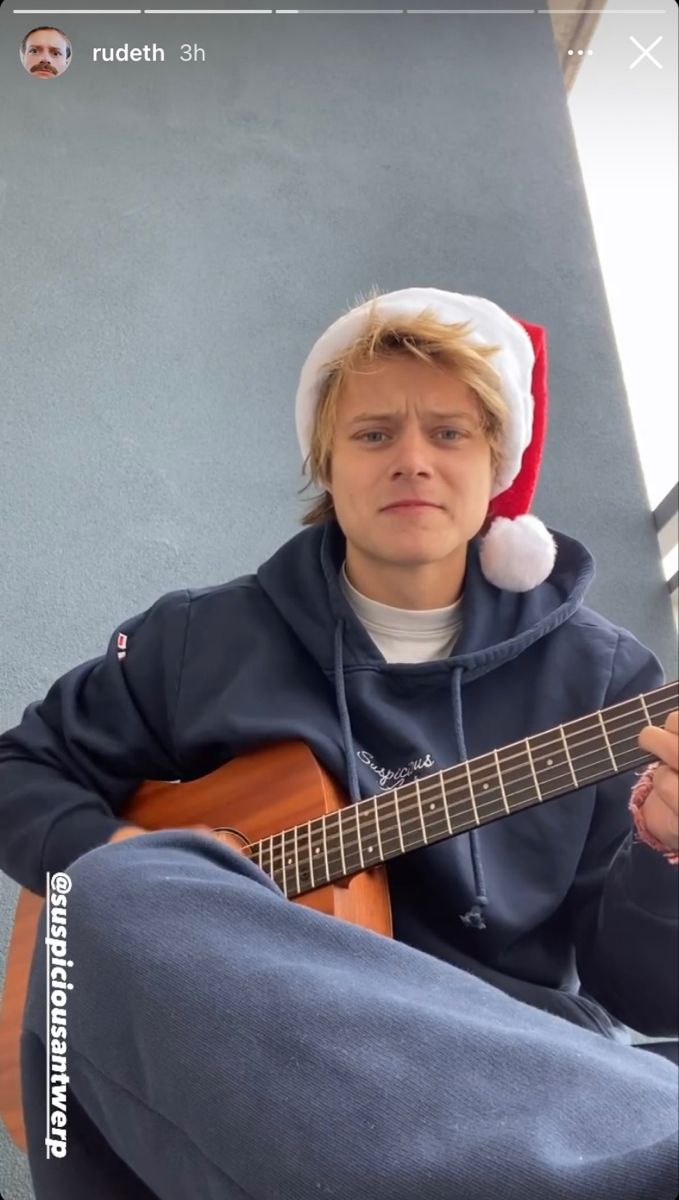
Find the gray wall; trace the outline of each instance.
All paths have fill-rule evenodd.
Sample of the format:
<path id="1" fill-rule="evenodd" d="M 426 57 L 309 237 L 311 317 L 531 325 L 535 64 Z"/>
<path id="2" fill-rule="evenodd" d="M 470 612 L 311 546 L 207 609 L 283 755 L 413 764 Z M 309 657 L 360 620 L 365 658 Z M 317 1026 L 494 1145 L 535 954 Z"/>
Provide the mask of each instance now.
<path id="1" fill-rule="evenodd" d="M 17 59 L 20 39 L 39 19 L 0 11 L 0 105 L 5 123 L 0 175 L 2 261 L 2 473 L 0 477 L 0 729 L 17 723 L 25 707 L 74 664 L 102 653 L 116 624 L 172 588 L 206 586 L 252 569 L 297 530 L 302 507 L 292 402 L 302 361 L 318 334 L 374 282 L 384 289 L 429 285 L 488 296 L 515 314 L 549 327 L 551 415 L 542 479 L 533 510 L 547 523 L 584 540 L 599 564 L 587 602 L 635 633 L 676 674 L 673 624 L 630 420 L 549 20 L 546 16 L 55 17 L 74 43 L 73 65 L 58 81 L 31 80 Z M 93 65 L 90 47 L 155 42 L 166 48 L 165 64 Z M 12 1200 L 27 1195 L 23 1159 L 0 1145 L 0 1189 Z M 5 879 L 0 916 L 0 954 L 4 954 L 15 889 Z M 205 65 L 178 62 L 182 41 L 206 47 Z"/>

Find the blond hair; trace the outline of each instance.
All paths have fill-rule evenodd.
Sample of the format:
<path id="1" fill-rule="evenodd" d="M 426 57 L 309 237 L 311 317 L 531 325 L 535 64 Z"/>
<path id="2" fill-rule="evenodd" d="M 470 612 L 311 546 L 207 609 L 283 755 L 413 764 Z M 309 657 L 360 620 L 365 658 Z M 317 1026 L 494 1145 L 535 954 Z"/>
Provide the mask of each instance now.
<path id="1" fill-rule="evenodd" d="M 380 289 L 373 289 L 366 299 L 359 298 L 357 303 L 370 303 L 364 329 L 349 347 L 323 366 L 327 372 L 315 412 L 309 451 L 302 468 L 303 476 L 308 469 L 310 479 L 300 492 L 304 492 L 313 484 L 322 487 L 323 481 L 330 479 L 331 453 L 336 425 L 338 404 L 349 374 L 376 360 L 399 354 L 409 354 L 433 365 L 449 367 L 455 378 L 467 384 L 477 398 L 481 412 L 481 429 L 490 445 L 493 476 L 501 460 L 503 439 L 509 415 L 507 404 L 501 394 L 501 381 L 497 371 L 487 360 L 502 347 L 498 345 L 476 345 L 465 340 L 469 333 L 470 321 L 442 324 L 427 308 L 417 316 L 383 316 L 377 310 Z M 314 525 L 336 517 L 331 493 L 325 490 L 323 496 L 311 498 L 313 506 L 301 519 L 301 525 Z"/>

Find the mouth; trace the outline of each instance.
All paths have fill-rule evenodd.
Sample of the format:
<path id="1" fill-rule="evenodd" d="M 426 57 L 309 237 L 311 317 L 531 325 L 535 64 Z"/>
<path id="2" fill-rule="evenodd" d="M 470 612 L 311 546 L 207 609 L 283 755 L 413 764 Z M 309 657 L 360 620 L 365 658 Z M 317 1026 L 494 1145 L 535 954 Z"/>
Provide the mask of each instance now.
<path id="1" fill-rule="evenodd" d="M 424 501 L 402 501 L 387 506 L 381 511 L 402 511 L 411 510 L 438 509 L 440 506 Z"/>
<path id="2" fill-rule="evenodd" d="M 396 516 L 406 517 L 407 516 L 419 517 L 429 512 L 439 512 L 441 507 L 440 504 L 425 504 L 424 502 L 420 504 L 390 504 L 383 508 L 381 512 L 392 513 Z"/>

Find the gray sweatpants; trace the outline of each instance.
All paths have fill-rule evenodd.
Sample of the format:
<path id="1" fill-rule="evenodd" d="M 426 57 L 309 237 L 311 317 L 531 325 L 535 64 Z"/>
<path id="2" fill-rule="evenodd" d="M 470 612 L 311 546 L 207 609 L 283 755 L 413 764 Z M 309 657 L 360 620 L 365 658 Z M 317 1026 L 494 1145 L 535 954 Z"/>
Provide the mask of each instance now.
<path id="1" fill-rule="evenodd" d="M 45 1008 L 46 978 L 43 911 L 24 1020 L 22 1074 L 30 1165 L 37 1200 L 245 1200 L 309 1200 L 323 1196 L 357 1200 L 676 1200 L 678 1069 L 662 1058 L 619 1044 L 517 1000 L 476 977 L 393 940 L 291 903 L 259 868 L 216 840 L 195 832 L 166 831 L 94 849 L 71 865 L 67 913 L 68 976 L 74 987 L 67 992 L 67 1156 L 46 1158 Z"/>

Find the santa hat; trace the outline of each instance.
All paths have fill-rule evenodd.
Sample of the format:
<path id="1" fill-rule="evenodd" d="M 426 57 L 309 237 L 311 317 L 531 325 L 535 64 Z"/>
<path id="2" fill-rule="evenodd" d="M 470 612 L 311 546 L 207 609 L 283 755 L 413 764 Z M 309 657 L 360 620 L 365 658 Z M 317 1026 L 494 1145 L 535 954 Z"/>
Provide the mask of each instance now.
<path id="1" fill-rule="evenodd" d="M 328 365 L 362 333 L 370 312 L 389 317 L 416 316 L 426 309 L 443 324 L 472 321 L 472 327 L 466 338 L 472 344 L 500 345 L 491 362 L 501 377 L 501 393 L 509 411 L 498 470 L 494 481 L 488 513 L 493 521 L 480 546 L 480 567 L 487 580 L 499 588 L 517 592 L 527 591 L 546 581 L 553 568 L 558 548 L 550 532 L 537 517 L 528 513 L 536 489 L 546 430 L 547 404 L 547 372 L 546 329 L 512 316 L 487 298 L 449 292 L 438 289 L 415 287 L 388 293 L 357 306 L 339 318 L 317 339 L 304 363 L 296 396 L 296 429 L 304 461 L 309 453 L 315 411 L 328 370 Z"/>

